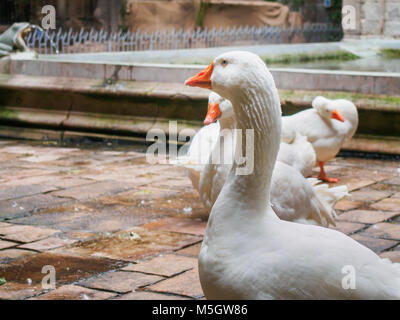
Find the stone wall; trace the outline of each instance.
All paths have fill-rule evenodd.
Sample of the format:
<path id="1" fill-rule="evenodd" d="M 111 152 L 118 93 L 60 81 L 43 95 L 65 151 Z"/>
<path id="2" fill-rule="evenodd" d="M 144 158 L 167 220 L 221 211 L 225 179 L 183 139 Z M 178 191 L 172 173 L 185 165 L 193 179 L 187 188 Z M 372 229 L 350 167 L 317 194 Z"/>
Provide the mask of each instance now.
<path id="1" fill-rule="evenodd" d="M 348 30 L 344 30 L 345 38 L 350 39 L 359 38 L 363 39 L 368 38 L 395 38 L 400 39 L 400 0 L 343 0 L 343 7 L 350 5 L 355 9 L 355 29 Z"/>

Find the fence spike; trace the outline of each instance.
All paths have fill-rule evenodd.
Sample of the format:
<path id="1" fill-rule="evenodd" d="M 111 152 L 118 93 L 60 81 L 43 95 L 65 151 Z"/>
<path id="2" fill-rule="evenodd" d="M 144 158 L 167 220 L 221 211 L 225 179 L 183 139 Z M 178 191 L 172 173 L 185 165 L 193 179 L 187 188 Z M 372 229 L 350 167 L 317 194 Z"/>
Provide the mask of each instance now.
<path id="1" fill-rule="evenodd" d="M 308 42 L 339 40 L 343 33 L 340 28 L 325 24 L 310 24 L 302 27 L 284 28 L 269 26 L 241 26 L 204 28 L 184 29 L 184 27 L 160 30 L 149 32 L 148 28 L 143 32 L 138 29 L 134 31 L 129 30 L 125 32 L 120 29 L 114 32 L 108 32 L 103 29 L 97 30 L 92 28 L 88 31 L 82 27 L 78 32 L 70 28 L 66 30 L 61 29 L 41 32 L 38 27 L 28 34 L 26 41 L 29 48 L 36 48 L 41 53 L 66 53 L 84 52 L 142 50 L 157 50 L 225 46 L 234 43 L 250 41 L 254 44 L 281 43 L 281 42 L 290 43 L 297 35 L 301 35 Z"/>

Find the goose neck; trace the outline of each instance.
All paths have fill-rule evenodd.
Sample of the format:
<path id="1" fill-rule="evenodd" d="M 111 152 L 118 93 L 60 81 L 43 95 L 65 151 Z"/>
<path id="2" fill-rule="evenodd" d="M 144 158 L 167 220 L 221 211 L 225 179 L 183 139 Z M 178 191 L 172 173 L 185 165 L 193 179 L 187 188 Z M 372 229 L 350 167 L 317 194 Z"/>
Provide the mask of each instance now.
<path id="1" fill-rule="evenodd" d="M 247 162 L 252 160 L 253 164 L 245 163 L 246 168 L 251 170 L 243 174 L 243 165 L 238 164 L 238 161 L 235 161 L 227 181 L 229 181 L 228 187 L 233 189 L 236 194 L 240 194 L 239 198 L 263 205 L 269 203 L 270 186 L 272 174 L 279 148 L 281 131 L 281 111 L 279 97 L 275 85 L 267 81 L 269 85 L 258 87 L 262 89 L 249 88 L 241 91 L 241 94 L 231 99 L 234 109 L 236 123 L 236 127 L 242 139 L 236 138 L 235 159 L 245 157 Z"/>

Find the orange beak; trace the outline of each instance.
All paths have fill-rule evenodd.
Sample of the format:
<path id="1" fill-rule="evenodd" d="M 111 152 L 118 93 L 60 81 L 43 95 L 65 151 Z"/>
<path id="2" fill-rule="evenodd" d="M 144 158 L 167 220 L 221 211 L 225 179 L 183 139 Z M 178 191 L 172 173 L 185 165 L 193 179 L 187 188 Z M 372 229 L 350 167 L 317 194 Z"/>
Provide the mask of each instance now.
<path id="1" fill-rule="evenodd" d="M 219 104 L 217 103 L 208 103 L 208 109 L 206 117 L 203 124 L 208 125 L 214 122 L 221 116 L 221 112 L 219 108 Z"/>
<path id="2" fill-rule="evenodd" d="M 340 113 L 339 113 L 337 109 L 335 109 L 332 113 L 332 118 L 338 120 L 342 122 L 344 122 L 344 119 Z"/>
<path id="3" fill-rule="evenodd" d="M 211 77 L 213 70 L 214 63 L 211 63 L 209 66 L 196 75 L 190 78 L 185 81 L 185 85 L 199 87 L 209 89 L 211 89 Z"/>

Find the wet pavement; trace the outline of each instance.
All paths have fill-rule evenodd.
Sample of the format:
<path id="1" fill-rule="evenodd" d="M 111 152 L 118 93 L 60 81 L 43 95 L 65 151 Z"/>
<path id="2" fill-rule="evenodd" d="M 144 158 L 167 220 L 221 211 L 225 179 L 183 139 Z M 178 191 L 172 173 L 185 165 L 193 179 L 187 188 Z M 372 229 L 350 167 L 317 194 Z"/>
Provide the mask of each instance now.
<path id="1" fill-rule="evenodd" d="M 146 161 L 144 151 L 147 147 L 98 145 L 94 148 L 86 146 L 61 146 L 51 143 L 35 143 L 13 140 L 0 140 L 0 299 L 203 299 L 197 271 L 197 258 L 208 215 L 184 170 L 165 164 L 150 165 Z M 398 170 L 400 161 L 338 158 L 326 165 L 327 173 L 340 179 L 340 183 L 348 185 L 352 196 L 336 204 L 338 218 L 336 229 L 344 232 L 381 255 L 400 263 L 400 178 Z M 49 288 L 50 276 L 54 276 L 56 289 Z"/>

